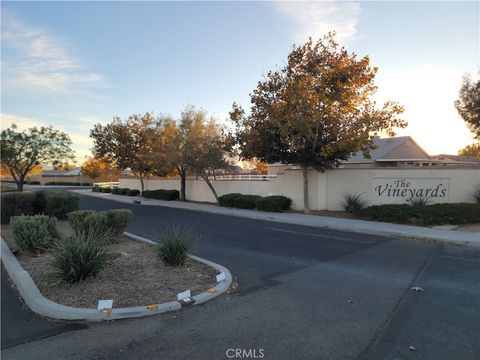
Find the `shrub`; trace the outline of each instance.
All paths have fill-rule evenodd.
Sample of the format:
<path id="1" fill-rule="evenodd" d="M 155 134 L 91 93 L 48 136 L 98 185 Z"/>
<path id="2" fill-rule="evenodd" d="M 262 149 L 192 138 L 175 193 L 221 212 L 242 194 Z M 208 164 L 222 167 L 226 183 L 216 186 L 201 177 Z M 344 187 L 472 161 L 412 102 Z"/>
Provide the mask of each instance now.
<path id="1" fill-rule="evenodd" d="M 413 206 L 423 206 L 428 205 L 429 201 L 430 203 L 430 198 L 426 197 L 415 197 L 417 198 L 412 198 L 410 201 L 410 205 Z"/>
<path id="2" fill-rule="evenodd" d="M 357 194 L 348 192 L 344 192 L 346 193 L 343 193 L 343 200 L 341 204 L 341 206 L 344 210 L 344 211 L 352 213 L 356 211 L 360 210 L 366 207 L 367 206 L 367 202 L 363 199 L 361 194 Z"/>
<path id="3" fill-rule="evenodd" d="M 111 233 L 109 229 L 107 216 L 103 213 L 90 210 L 80 210 L 68 213 L 67 217 L 70 224 L 76 236 L 84 235 L 88 237 L 95 238 L 95 237 L 104 239 L 104 234 L 110 233 L 109 234 L 111 237 Z"/>
<path id="4" fill-rule="evenodd" d="M 113 262 L 115 255 L 104 246 L 105 239 L 94 238 L 92 235 L 83 234 L 81 235 L 75 235 L 60 241 L 56 249 L 53 253 L 53 257 L 50 263 L 51 270 L 47 275 L 55 280 L 61 280 L 72 283 L 81 281 L 94 276 L 104 269 Z"/>
<path id="5" fill-rule="evenodd" d="M 161 189 L 157 190 L 146 190 L 142 192 L 142 196 L 145 198 L 150 198 L 164 200 L 170 201 L 179 199 L 179 191 L 177 190 L 166 190 Z"/>
<path id="6" fill-rule="evenodd" d="M 218 198 L 219 204 L 220 206 L 227 207 L 235 207 L 236 202 L 234 201 L 239 197 L 243 195 L 239 193 L 230 193 L 221 196 Z"/>
<path id="7" fill-rule="evenodd" d="M 96 186 L 92 187 L 92 192 L 100 192 L 100 187 L 99 186 Z"/>
<path id="8" fill-rule="evenodd" d="M 103 186 L 105 187 L 100 187 L 100 192 L 105 193 L 111 193 L 112 189 L 111 187 Z"/>
<path id="9" fill-rule="evenodd" d="M 182 266 L 185 262 L 197 238 L 189 229 L 183 226 L 175 225 L 167 225 L 157 236 L 158 242 L 155 247 L 155 251 L 165 264 L 171 266 Z"/>
<path id="10" fill-rule="evenodd" d="M 112 189 L 111 193 L 114 194 L 119 194 L 119 189 L 117 188 L 112 188 Z"/>
<path id="11" fill-rule="evenodd" d="M 480 184 L 478 184 L 472 195 L 474 200 L 475 200 L 477 204 L 480 204 Z"/>
<path id="12" fill-rule="evenodd" d="M 255 208 L 262 211 L 281 212 L 285 211 L 289 209 L 291 204 L 291 199 L 284 196 L 277 195 L 273 196 L 269 196 L 259 199 L 255 201 Z"/>
<path id="13" fill-rule="evenodd" d="M 128 188 L 118 188 L 118 194 L 121 195 L 126 195 L 127 191 L 131 189 Z"/>
<path id="14" fill-rule="evenodd" d="M 136 189 L 129 189 L 126 191 L 126 195 L 129 196 L 138 196 L 140 193 L 140 191 Z"/>
<path id="15" fill-rule="evenodd" d="M 1 193 L 1 223 L 8 223 L 12 216 L 26 215 L 30 215 L 34 214 L 33 204 L 35 201 L 35 193 L 29 192 L 10 192 L 6 193 Z"/>
<path id="16" fill-rule="evenodd" d="M 404 204 L 398 205 L 384 205 L 372 206 L 355 212 L 360 217 L 380 221 L 398 223 L 405 223 L 423 225 L 460 224 L 480 223 L 480 204 L 461 203 L 453 204 L 443 203 L 445 204 L 437 204 L 417 206 L 412 206 Z"/>
<path id="17" fill-rule="evenodd" d="M 115 209 L 109 210 L 104 212 L 107 220 L 107 224 L 109 229 L 113 236 L 116 236 L 121 234 L 124 232 L 130 221 L 132 216 L 132 211 L 128 209 Z"/>
<path id="18" fill-rule="evenodd" d="M 238 208 L 245 209 L 255 209 L 255 201 L 259 200 L 263 197 L 256 195 L 245 195 L 237 193 L 232 193 L 221 196 L 219 199 L 219 203 L 221 206 Z"/>
<path id="19" fill-rule="evenodd" d="M 56 220 L 55 218 L 43 215 L 36 215 L 32 216 L 18 216 L 12 217 L 10 222 L 15 242 L 21 250 L 33 253 L 41 252 L 52 246 L 59 237 L 56 228 Z"/>
<path id="20" fill-rule="evenodd" d="M 67 213 L 78 210 L 80 197 L 77 193 L 63 191 L 61 190 L 45 190 L 43 194 L 45 202 L 44 206 L 43 211 L 46 215 L 54 216 L 60 219 L 67 219 Z"/>

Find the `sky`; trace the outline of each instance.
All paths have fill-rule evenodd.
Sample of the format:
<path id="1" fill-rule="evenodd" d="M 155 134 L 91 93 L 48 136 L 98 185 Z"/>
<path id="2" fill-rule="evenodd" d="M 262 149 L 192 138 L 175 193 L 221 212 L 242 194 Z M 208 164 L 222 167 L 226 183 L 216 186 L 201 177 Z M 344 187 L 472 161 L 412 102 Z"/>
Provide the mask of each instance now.
<path id="1" fill-rule="evenodd" d="M 185 106 L 192 104 L 206 110 L 222 122 L 226 122 L 234 100 L 249 109 L 249 94 L 267 71 L 284 64 L 293 44 L 301 44 L 309 37 L 318 38 L 335 29 L 339 43 L 360 56 L 369 55 L 372 65 L 378 66 L 376 100 L 381 103 L 387 100 L 399 101 L 406 109 L 402 117 L 409 123 L 408 127 L 398 131 L 397 135 L 411 135 L 429 154 L 452 153 L 475 141 L 454 107 L 462 77 L 469 72 L 476 79 L 480 69 L 479 2 L 419 2 L 415 1 L 337 2 L 129 2 L 125 1 L 93 2 L 1 2 L 1 113 L 2 129 L 14 122 L 21 128 L 51 125 L 70 134 L 79 163 L 89 154 L 92 143 L 88 133 L 95 123 L 108 123 L 115 115 L 125 118 L 134 113 L 170 114 L 177 117 Z"/>

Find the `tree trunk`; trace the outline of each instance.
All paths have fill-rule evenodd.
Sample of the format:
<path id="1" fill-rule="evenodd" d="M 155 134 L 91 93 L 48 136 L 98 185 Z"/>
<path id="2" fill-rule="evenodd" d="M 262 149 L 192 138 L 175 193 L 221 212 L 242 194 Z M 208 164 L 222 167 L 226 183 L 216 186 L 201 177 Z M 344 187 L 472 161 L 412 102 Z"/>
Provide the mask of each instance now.
<path id="1" fill-rule="evenodd" d="M 141 185 L 141 193 L 143 196 L 144 188 L 144 180 L 143 176 L 139 176 L 140 181 Z"/>
<path id="2" fill-rule="evenodd" d="M 186 201 L 186 174 L 184 170 L 180 167 L 178 167 L 178 171 L 181 178 L 181 182 L 180 197 L 180 201 Z"/>
<path id="3" fill-rule="evenodd" d="M 218 199 L 218 195 L 216 191 L 211 183 L 209 178 L 208 177 L 205 173 L 201 173 L 201 176 L 207 184 L 212 192 L 214 196 L 217 203 L 219 202 Z"/>
<path id="4" fill-rule="evenodd" d="M 25 177 L 24 176 L 20 176 L 18 179 L 14 179 L 16 180 L 17 190 L 17 191 L 22 192 L 23 192 L 24 184 Z"/>
<path id="5" fill-rule="evenodd" d="M 303 184 L 304 204 L 304 212 L 305 214 L 309 214 L 310 213 L 309 200 L 308 181 L 308 170 L 307 166 L 302 166 L 303 180 Z"/>

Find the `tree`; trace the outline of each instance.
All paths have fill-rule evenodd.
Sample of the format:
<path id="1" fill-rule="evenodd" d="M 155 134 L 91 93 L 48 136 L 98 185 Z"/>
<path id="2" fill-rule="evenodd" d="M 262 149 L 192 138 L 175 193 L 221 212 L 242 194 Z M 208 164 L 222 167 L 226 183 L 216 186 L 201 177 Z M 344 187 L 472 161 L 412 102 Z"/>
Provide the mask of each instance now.
<path id="1" fill-rule="evenodd" d="M 71 148 L 72 142 L 67 134 L 51 127 L 33 127 L 23 131 L 17 131 L 17 125 L 13 124 L 9 127 L 1 132 L 1 164 L 7 168 L 17 185 L 18 191 L 23 191 L 24 181 L 28 174 L 41 164 L 51 164 L 55 166 L 61 163 L 70 161 L 74 159 L 74 154 Z"/>
<path id="2" fill-rule="evenodd" d="M 480 158 L 480 143 L 476 143 L 476 144 L 467 145 L 466 147 L 460 150 L 459 150 L 458 154 L 460 155 L 478 157 L 476 158 Z"/>
<path id="3" fill-rule="evenodd" d="M 251 110 L 248 117 L 240 106 L 234 103 L 229 116 L 235 125 L 235 134 L 230 135 L 235 139 L 242 158 L 257 158 L 268 163 L 298 164 L 302 170 L 305 214 L 309 212 L 308 186 L 308 169 L 313 168 L 321 172 L 337 167 L 342 160 L 347 160 L 352 153 L 361 150 L 367 155 L 374 146 L 370 138 L 371 133 L 384 131 L 393 136 L 393 127 L 405 127 L 406 123 L 396 116 L 404 111 L 402 107 L 393 102 L 387 102 L 379 110 L 371 99 L 377 88 L 373 82 L 378 68 L 371 67 L 368 56 L 361 58 L 341 47 L 334 40 L 334 34 L 330 33 L 315 43 L 311 39 L 301 46 L 294 46 L 286 65 L 279 70 L 269 71 L 250 96 Z"/>
<path id="4" fill-rule="evenodd" d="M 459 97 L 454 103 L 455 106 L 459 114 L 466 123 L 474 135 L 475 139 L 480 140 L 480 78 L 475 83 L 467 74 L 463 79 L 459 93 Z"/>
<path id="5" fill-rule="evenodd" d="M 81 173 L 93 179 L 107 179 L 110 181 L 113 179 L 117 179 L 120 175 L 120 171 L 114 166 L 110 163 L 100 158 L 90 157 L 85 160 L 81 166 Z"/>
<path id="6" fill-rule="evenodd" d="M 108 162 L 113 162 L 121 169 L 129 168 L 136 177 L 140 180 L 142 193 L 144 190 L 144 179 L 154 172 L 155 154 L 153 150 L 156 136 L 156 123 L 151 113 L 145 113 L 145 115 L 137 114 L 129 116 L 127 120 L 123 120 L 116 116 L 112 122 L 104 126 L 100 124 L 96 124 L 90 134 L 94 141 L 94 145 L 93 150 L 94 156 L 105 159 Z"/>

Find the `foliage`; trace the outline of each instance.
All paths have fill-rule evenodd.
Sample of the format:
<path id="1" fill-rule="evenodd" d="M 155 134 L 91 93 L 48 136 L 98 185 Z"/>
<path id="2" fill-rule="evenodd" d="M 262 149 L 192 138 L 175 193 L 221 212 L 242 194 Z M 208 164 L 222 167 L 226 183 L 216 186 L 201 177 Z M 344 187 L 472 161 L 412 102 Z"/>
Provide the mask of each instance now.
<path id="1" fill-rule="evenodd" d="M 111 193 L 114 194 L 119 194 L 119 189 L 117 188 L 112 188 L 112 189 Z"/>
<path id="2" fill-rule="evenodd" d="M 67 219 L 67 213 L 78 210 L 79 206 L 80 196 L 76 193 L 59 190 L 46 190 L 41 192 L 41 193 L 45 200 L 43 211 L 46 215 L 57 217 L 59 219 Z"/>
<path id="3" fill-rule="evenodd" d="M 173 200 L 177 200 L 179 197 L 179 191 L 177 190 L 167 190 L 160 189 L 156 190 L 146 190 L 142 192 L 142 196 L 145 198 L 150 198 L 164 200 L 170 201 Z"/>
<path id="4" fill-rule="evenodd" d="M 144 190 L 144 179 L 148 176 L 153 173 L 156 155 L 154 149 L 157 133 L 156 129 L 157 125 L 151 113 L 147 113 L 143 115 L 132 115 L 125 121 L 116 116 L 112 122 L 106 125 L 96 124 L 91 131 L 90 136 L 94 142 L 93 152 L 96 157 L 104 159 L 108 162 L 116 164 L 118 168 L 123 169 L 130 168 L 133 174 L 140 180 L 142 190 Z"/>
<path id="5" fill-rule="evenodd" d="M 243 195 L 236 197 L 234 200 L 234 206 L 235 208 L 246 209 L 254 209 L 255 207 L 256 201 L 257 201 L 263 198 L 262 197 L 258 195 Z"/>
<path id="6" fill-rule="evenodd" d="M 11 175 L 14 179 L 17 185 L 18 191 L 23 191 L 23 185 L 26 177 L 37 167 L 42 164 L 52 163 L 54 165 L 73 159 L 73 152 L 70 147 L 72 143 L 68 135 L 51 127 L 35 127 L 22 131 L 17 131 L 17 125 L 13 124 L 9 127 L 1 132 L 1 147 L 2 151 L 1 158 L 1 164 L 7 167 Z"/>
<path id="7" fill-rule="evenodd" d="M 90 186 L 93 184 L 86 182 L 73 182 L 55 181 L 50 181 L 52 182 L 47 182 L 44 184 L 48 186 L 53 185 L 72 186 Z"/>
<path id="8" fill-rule="evenodd" d="M 90 238 L 108 239 L 112 236 L 112 232 L 110 231 L 107 217 L 105 213 L 93 211 L 94 210 L 79 210 L 68 213 L 67 217 L 70 224 L 74 232 L 75 236 L 80 236 L 84 235 Z"/>
<path id="9" fill-rule="evenodd" d="M 128 209 L 111 209 L 113 210 L 108 210 L 104 212 L 106 217 L 109 230 L 114 237 L 119 235 L 123 233 L 127 227 L 131 219 L 132 215 L 132 211 Z"/>
<path id="10" fill-rule="evenodd" d="M 475 200 L 477 204 L 480 204 L 480 184 L 478 184 L 472 195 L 473 199 Z"/>
<path id="11" fill-rule="evenodd" d="M 140 191 L 136 189 L 129 189 L 126 191 L 126 195 L 129 196 L 138 196 L 140 193 Z"/>
<path id="12" fill-rule="evenodd" d="M 112 189 L 111 187 L 107 186 L 102 186 L 104 187 L 100 187 L 100 192 L 105 193 L 111 193 Z"/>
<path id="13" fill-rule="evenodd" d="M 9 222 L 12 216 L 27 215 L 32 215 L 34 212 L 33 204 L 35 200 L 35 194 L 31 192 L 9 192 L 7 193 L 3 193 L 0 195 L 1 199 L 1 223 L 3 224 Z"/>
<path id="14" fill-rule="evenodd" d="M 368 56 L 361 58 L 341 47 L 334 40 L 334 34 L 329 34 L 315 43 L 311 39 L 301 46 L 295 46 L 288 57 L 287 64 L 279 70 L 269 71 L 250 96 L 251 110 L 248 117 L 240 106 L 234 103 L 230 116 L 236 127 L 235 134 L 231 134 L 229 140 L 237 144 L 242 158 L 257 158 L 268 163 L 296 164 L 302 168 L 304 180 L 304 204 L 305 212 L 309 212 L 308 195 L 308 167 L 321 171 L 337 167 L 342 160 L 347 160 L 351 153 L 362 150 L 367 154 L 374 146 L 370 138 L 371 133 L 384 131 L 393 135 L 393 128 L 406 126 L 406 123 L 397 117 L 404 109 L 397 104 L 389 101 L 379 110 L 371 99 L 377 88 L 373 82 L 378 68 L 371 67 Z"/>
<path id="15" fill-rule="evenodd" d="M 343 199 L 341 205 L 341 206 L 344 210 L 344 211 L 352 213 L 358 210 L 365 208 L 367 204 L 366 200 L 363 199 L 361 194 L 352 193 L 347 191 L 347 192 L 343 193 Z"/>
<path id="16" fill-rule="evenodd" d="M 480 78 L 476 81 L 472 80 L 467 74 L 463 79 L 458 98 L 454 103 L 455 106 L 459 114 L 473 133 L 476 139 L 480 141 Z"/>
<path id="17" fill-rule="evenodd" d="M 127 193 L 130 189 L 128 188 L 118 188 L 118 194 L 121 195 L 126 195 Z"/>
<path id="18" fill-rule="evenodd" d="M 464 148 L 460 150 L 459 150 L 458 154 L 460 155 L 467 156 L 472 156 L 478 158 L 480 158 L 480 143 L 476 143 L 474 144 L 468 145 Z"/>
<path id="19" fill-rule="evenodd" d="M 429 201 L 430 203 L 430 198 L 428 197 L 415 197 L 410 200 L 410 205 L 413 206 L 423 206 L 428 205 Z"/>
<path id="20" fill-rule="evenodd" d="M 223 207 L 237 207 L 235 206 L 236 202 L 236 199 L 242 196 L 242 194 L 238 193 L 228 193 L 230 194 L 226 194 L 219 197 L 219 205 Z"/>
<path id="21" fill-rule="evenodd" d="M 111 165 L 111 163 L 100 158 L 92 157 L 88 157 L 81 166 L 81 172 L 85 175 L 93 179 L 99 178 L 104 179 L 111 181 L 114 179 L 118 179 L 120 175 L 120 171 L 116 167 Z"/>
<path id="22" fill-rule="evenodd" d="M 59 237 L 56 227 L 56 220 L 55 218 L 43 215 L 25 216 L 20 216 L 12 217 L 10 222 L 15 242 L 22 251 L 27 251 L 33 253 L 41 252 L 52 246 Z"/>
<path id="23" fill-rule="evenodd" d="M 188 228 L 178 225 L 166 225 L 164 229 L 156 236 L 157 242 L 155 249 L 156 253 L 163 261 L 166 265 L 173 266 L 182 266 L 185 262 L 197 238 Z"/>
<path id="24" fill-rule="evenodd" d="M 86 231 L 84 234 L 76 235 L 63 239 L 53 253 L 53 257 L 50 263 L 51 270 L 48 275 L 52 278 L 58 280 L 72 283 L 82 281 L 94 276 L 100 272 L 113 262 L 115 255 L 105 247 L 106 238 L 102 239 L 94 236 L 92 231 Z"/>
<path id="25" fill-rule="evenodd" d="M 354 212 L 360 217 L 372 220 L 396 223 L 427 225 L 456 224 L 480 223 L 480 204 L 460 203 L 452 204 L 446 203 L 444 204 L 437 204 L 418 206 L 412 206 L 404 204 L 398 205 L 383 205 L 373 206 Z"/>
<path id="26" fill-rule="evenodd" d="M 273 195 L 275 196 L 270 196 L 264 197 L 255 201 L 255 207 L 257 210 L 264 211 L 277 212 L 281 212 L 285 211 L 289 209 L 291 205 L 291 199 L 287 197 L 278 195 Z"/>

